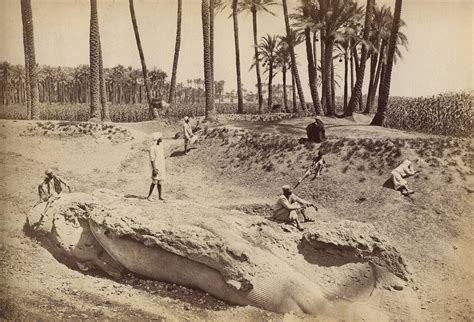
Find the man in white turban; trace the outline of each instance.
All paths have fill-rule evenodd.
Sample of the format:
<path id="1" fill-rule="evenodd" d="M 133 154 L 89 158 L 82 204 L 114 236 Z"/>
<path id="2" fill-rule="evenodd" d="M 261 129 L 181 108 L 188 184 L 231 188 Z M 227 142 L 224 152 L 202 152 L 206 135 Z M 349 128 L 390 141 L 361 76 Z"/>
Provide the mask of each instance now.
<path id="1" fill-rule="evenodd" d="M 158 192 L 159 200 L 165 200 L 162 196 L 162 184 L 165 179 L 166 175 L 165 162 L 164 150 L 162 140 L 162 132 L 153 132 L 152 135 L 153 142 L 150 148 L 149 154 L 152 170 L 152 175 L 151 177 L 152 181 L 150 186 L 149 193 L 147 199 L 151 202 L 151 196 L 156 184 Z"/>
<path id="2" fill-rule="evenodd" d="M 45 177 L 42 182 L 38 187 L 39 200 L 40 202 L 44 201 L 48 201 L 51 197 L 55 197 L 62 193 L 62 184 L 71 192 L 71 188 L 65 180 L 58 176 L 54 174 L 52 169 L 47 169 L 45 172 Z"/>

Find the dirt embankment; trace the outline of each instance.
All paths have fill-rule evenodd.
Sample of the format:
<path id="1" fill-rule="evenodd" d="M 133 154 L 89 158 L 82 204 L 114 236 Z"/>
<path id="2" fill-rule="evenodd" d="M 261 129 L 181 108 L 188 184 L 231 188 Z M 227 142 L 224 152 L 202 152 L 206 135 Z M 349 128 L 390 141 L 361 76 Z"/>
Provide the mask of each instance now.
<path id="1" fill-rule="evenodd" d="M 371 266 L 354 259 L 360 251 L 346 251 L 325 243 L 311 243 L 311 237 L 299 244 L 294 253 L 324 270 L 321 287 L 329 291 L 329 299 L 337 299 L 343 292 L 349 299 L 338 299 L 351 303 L 351 298 L 371 299 L 377 309 L 400 318 L 410 318 L 410 312 L 421 310 L 420 319 L 468 319 L 473 316 L 473 303 L 469 296 L 473 291 L 470 250 L 474 233 L 472 225 L 473 150 L 471 141 L 415 134 L 379 128 L 345 124 L 341 125 L 328 125 L 328 141 L 320 147 L 326 152 L 327 169 L 321 177 L 305 179 L 295 192 L 308 199 L 314 199 L 320 209 L 315 217 L 322 228 L 340 220 L 373 225 L 378 237 L 388 241 L 402 256 L 413 281 L 410 285 L 395 283 L 382 273 L 373 275 Z M 19 136 L 26 128 L 27 122 L 3 122 L 1 128 L 3 177 L 1 183 L 1 256 L 6 259 L 0 266 L 2 276 L 0 297 L 2 315 L 11 318 L 28 316 L 66 318 L 84 317 L 107 318 L 131 317 L 176 319 L 182 320 L 192 316 L 197 319 L 218 320 L 271 320 L 294 319 L 294 315 L 280 315 L 246 307 L 233 307 L 199 291 L 166 283 L 144 280 L 128 275 L 120 282 L 72 270 L 60 264 L 33 240 L 24 237 L 22 231 L 24 215 L 35 201 L 34 191 L 45 168 L 51 166 L 72 182 L 75 191 L 90 193 L 99 186 L 117 191 L 139 206 L 147 202 L 142 199 L 148 190 L 149 170 L 147 162 L 145 134 L 161 129 L 169 139 L 180 129 L 176 125 L 160 128 L 150 122 L 130 126 L 133 140 L 111 144 L 109 140 L 91 140 L 86 136 L 69 137 Z M 271 215 L 270 207 L 283 183 L 294 184 L 306 169 L 319 146 L 299 143 L 306 120 L 291 119 L 286 122 L 253 124 L 249 121 L 242 128 L 235 121 L 224 130 L 213 125 L 200 135 L 206 139 L 186 157 L 181 154 L 181 140 L 166 141 L 171 157 L 167 159 L 168 177 L 164 190 L 168 199 L 203 204 L 223 209 L 241 209 L 249 215 L 260 217 Z M 407 180 L 416 193 L 409 199 L 385 186 L 389 173 L 405 156 L 419 158 L 415 166 L 424 172 Z M 414 309 L 399 299 L 409 291 L 413 296 Z M 379 286 L 377 293 L 370 292 L 377 282 Z M 319 252 L 330 257 L 307 255 Z M 160 206 L 158 202 L 151 202 L 150 207 Z M 290 229 L 289 236 L 298 233 Z"/>

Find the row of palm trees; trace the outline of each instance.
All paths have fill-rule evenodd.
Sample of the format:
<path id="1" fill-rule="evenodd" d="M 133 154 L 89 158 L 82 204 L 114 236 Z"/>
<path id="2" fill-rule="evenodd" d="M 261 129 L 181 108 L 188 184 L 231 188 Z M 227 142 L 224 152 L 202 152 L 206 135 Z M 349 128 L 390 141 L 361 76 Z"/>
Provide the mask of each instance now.
<path id="1" fill-rule="evenodd" d="M 267 74 L 269 87 L 268 108 L 272 106 L 272 80 L 278 67 L 282 70 L 284 88 L 286 88 L 286 71 L 290 68 L 292 83 L 298 94 L 301 112 L 307 110 L 298 70 L 298 66 L 294 48 L 301 42 L 305 43 L 307 57 L 308 79 L 315 114 L 336 115 L 335 102 L 336 78 L 334 64 L 335 58 L 344 61 L 344 93 L 343 116 L 351 116 L 357 107 L 366 113 L 370 112 L 375 100 L 377 88 L 380 87 L 379 93 L 387 96 L 379 96 L 378 113 L 373 122 L 383 124 L 383 112 L 386 107 L 390 86 L 391 71 L 395 58 L 401 56 L 400 46 L 406 46 L 407 42 L 406 36 L 399 30 L 404 24 L 400 17 L 402 1 L 396 0 L 395 13 L 393 17 L 390 10 L 387 6 L 378 7 L 374 0 L 367 0 L 365 10 L 353 0 L 301 0 L 296 12 L 290 15 L 286 0 L 280 1 L 283 8 L 286 36 L 278 36 L 265 35 L 258 44 L 257 25 L 257 17 L 259 13 L 275 14 L 270 9 L 278 4 L 275 0 L 233 0 L 232 5 L 236 57 L 237 93 L 241 87 L 238 24 L 237 14 L 242 11 L 249 11 L 252 15 L 254 47 L 254 61 L 252 65 L 256 72 L 259 111 L 262 112 L 263 102 L 261 72 L 260 68 L 262 64 Z M 362 91 L 367 61 L 370 61 L 370 76 L 365 109 L 363 106 Z M 348 89 L 349 69 L 351 73 L 351 97 Z M 317 45 L 320 41 L 320 57 L 318 66 Z M 213 0 L 201 0 L 205 9 L 208 1 L 212 4 Z M 318 92 L 318 82 L 321 78 L 321 97 Z M 207 45 L 204 40 L 204 52 Z M 209 65 L 205 65 L 205 74 Z M 208 13 L 202 11 L 203 17 Z M 238 111 L 243 111 L 239 105 Z M 322 74 L 318 78 L 318 71 Z"/>
<path id="2" fill-rule="evenodd" d="M 56 103 L 90 103 L 90 69 L 88 65 L 81 65 L 74 67 L 55 67 L 47 66 L 36 66 L 39 95 L 39 102 Z M 106 102 L 114 104 L 127 104 L 146 103 L 147 99 L 142 70 L 117 65 L 111 68 L 102 68 L 105 85 L 105 96 Z M 0 66 L 3 81 L 0 84 L 0 105 L 7 105 L 16 103 L 23 104 L 28 102 L 26 78 L 27 74 L 23 65 L 13 65 L 3 62 Z M 199 78 L 192 80 L 187 80 L 186 84 L 181 83 L 175 84 L 174 100 L 187 103 L 199 103 L 204 96 L 203 80 Z M 167 97 L 170 84 L 167 80 L 167 74 L 160 69 L 154 68 L 147 71 L 147 79 L 152 97 Z M 221 80 L 215 82 L 214 86 L 216 94 L 216 100 L 222 101 L 225 96 L 224 89 L 225 82 Z"/>
<path id="3" fill-rule="evenodd" d="M 396 0 L 395 12 L 393 19 L 389 9 L 385 7 L 378 8 L 373 0 L 368 0 L 364 10 L 353 0 L 301 0 L 298 8 L 290 16 L 286 0 L 277 3 L 276 0 L 231 0 L 201 0 L 201 8 L 203 39 L 204 83 L 206 102 L 206 117 L 213 118 L 215 114 L 214 49 L 214 18 L 229 4 L 231 8 L 234 27 L 238 105 L 237 112 L 243 113 L 243 93 L 241 81 L 238 18 L 238 14 L 248 10 L 252 15 L 254 46 L 254 64 L 256 74 L 259 111 L 263 113 L 263 95 L 260 65 L 262 64 L 268 75 L 268 108 L 272 103 L 272 81 L 278 59 L 274 58 L 274 53 L 284 50 L 287 61 L 280 64 L 286 89 L 286 70 L 291 70 L 292 85 L 298 95 L 301 111 L 307 111 L 304 95 L 298 69 L 295 47 L 301 39 L 305 42 L 307 56 L 308 80 L 315 114 L 335 115 L 335 85 L 334 58 L 344 60 L 344 111 L 342 116 L 351 116 L 357 106 L 362 110 L 362 90 L 367 60 L 370 61 L 370 74 L 368 100 L 364 111 L 369 112 L 376 94 L 376 88 L 380 86 L 377 123 L 383 122 L 383 110 L 386 106 L 387 98 L 381 96 L 389 94 L 391 72 L 395 55 L 399 51 L 398 46 L 406 43 L 406 38 L 398 30 L 403 23 L 400 18 L 402 0 Z M 97 7 L 97 0 L 90 0 L 91 7 L 90 32 L 90 54 L 89 77 L 91 118 L 108 120 L 107 91 L 104 74 Z M 28 96 L 28 115 L 33 118 L 37 118 L 38 85 L 34 49 L 33 26 L 31 7 L 31 0 L 21 0 L 24 35 L 26 76 Z M 270 7 L 281 4 L 283 8 L 286 35 L 279 38 L 279 44 L 273 36 L 264 37 L 258 44 L 258 14 L 264 12 L 273 14 Z M 134 0 L 129 0 L 131 19 L 141 63 L 145 91 L 151 118 L 159 117 L 153 107 L 153 93 L 148 80 L 147 69 L 134 8 Z M 173 104 L 176 96 L 176 77 L 181 39 L 182 1 L 177 1 L 177 30 L 172 75 L 168 93 L 168 101 Z M 355 84 L 351 76 L 351 95 L 348 100 L 348 61 L 351 61 L 351 74 L 355 70 Z M 320 39 L 321 55 L 318 64 L 316 44 Z M 321 98 L 318 92 L 318 69 L 321 75 Z"/>

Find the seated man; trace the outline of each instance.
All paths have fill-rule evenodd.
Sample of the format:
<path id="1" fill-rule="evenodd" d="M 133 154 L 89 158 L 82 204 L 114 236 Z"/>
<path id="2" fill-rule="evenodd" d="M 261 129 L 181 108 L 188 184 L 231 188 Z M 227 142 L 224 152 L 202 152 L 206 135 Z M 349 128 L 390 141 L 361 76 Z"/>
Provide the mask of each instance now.
<path id="1" fill-rule="evenodd" d="M 396 190 L 400 190 L 403 195 L 409 195 L 415 192 L 408 188 L 408 182 L 404 178 L 415 174 L 421 171 L 415 171 L 412 163 L 410 160 L 406 159 L 396 168 L 391 172 L 395 191 Z"/>
<path id="2" fill-rule="evenodd" d="M 282 186 L 283 194 L 279 196 L 278 200 L 274 208 L 274 218 L 278 220 L 288 222 L 296 225 L 297 228 L 301 231 L 303 230 L 298 219 L 298 214 L 301 214 L 306 222 L 314 220 L 308 218 L 305 214 L 303 209 L 309 206 L 314 207 L 317 211 L 317 208 L 314 204 L 299 197 L 292 193 L 291 187 L 287 185 Z"/>
<path id="3" fill-rule="evenodd" d="M 320 142 L 326 141 L 324 124 L 319 116 L 315 117 L 315 122 L 312 123 L 307 126 L 306 130 L 307 136 L 309 141 L 317 143 L 322 143 Z"/>
<path id="4" fill-rule="evenodd" d="M 54 175 L 52 169 L 49 169 L 45 171 L 46 176 L 43 181 L 38 187 L 38 191 L 40 202 L 44 201 L 48 201 L 51 197 L 59 195 L 62 191 L 62 185 L 65 185 L 71 193 L 71 188 L 67 182 L 58 176 Z"/>

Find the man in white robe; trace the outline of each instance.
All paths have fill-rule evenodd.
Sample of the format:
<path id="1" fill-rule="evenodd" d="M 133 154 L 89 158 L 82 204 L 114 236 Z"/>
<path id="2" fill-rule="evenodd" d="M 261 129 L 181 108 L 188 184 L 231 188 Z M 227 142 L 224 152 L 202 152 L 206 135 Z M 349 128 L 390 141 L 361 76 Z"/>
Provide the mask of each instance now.
<path id="1" fill-rule="evenodd" d="M 411 161 L 406 158 L 400 165 L 391 172 L 392 176 L 393 185 L 395 190 L 399 190 L 404 195 L 408 195 L 414 193 L 414 191 L 408 188 L 408 183 L 405 179 L 406 177 L 411 176 L 419 172 L 415 170 Z"/>

